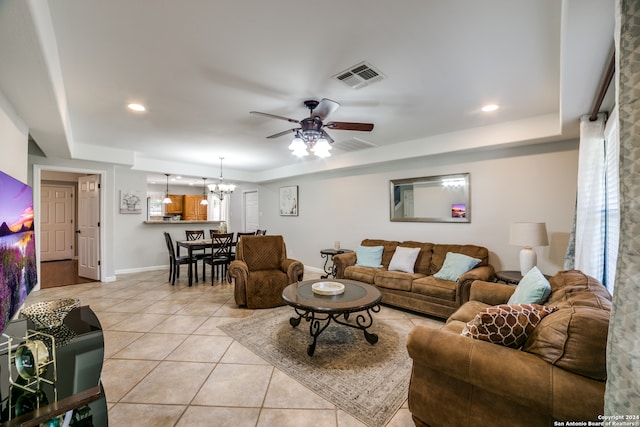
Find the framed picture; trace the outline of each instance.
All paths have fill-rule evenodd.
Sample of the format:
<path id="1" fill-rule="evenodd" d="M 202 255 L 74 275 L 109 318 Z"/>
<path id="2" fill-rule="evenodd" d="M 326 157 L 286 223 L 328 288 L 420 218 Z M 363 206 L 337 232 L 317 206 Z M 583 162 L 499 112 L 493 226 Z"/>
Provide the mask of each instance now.
<path id="1" fill-rule="evenodd" d="M 281 186 L 279 196 L 280 194 L 279 203 L 279 211 L 281 216 L 298 216 L 298 185 L 282 187 Z"/>
<path id="2" fill-rule="evenodd" d="M 120 214 L 140 214 L 142 211 L 142 200 L 138 191 L 132 190 L 120 190 Z"/>

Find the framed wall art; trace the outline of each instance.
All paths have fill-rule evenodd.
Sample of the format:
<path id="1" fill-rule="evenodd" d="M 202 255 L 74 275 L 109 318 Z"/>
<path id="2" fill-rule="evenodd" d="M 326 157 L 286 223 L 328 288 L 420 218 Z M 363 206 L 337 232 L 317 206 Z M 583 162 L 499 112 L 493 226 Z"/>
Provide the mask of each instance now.
<path id="1" fill-rule="evenodd" d="M 142 200 L 139 191 L 131 190 L 120 190 L 120 214 L 140 214 L 142 211 Z"/>
<path id="2" fill-rule="evenodd" d="M 280 187 L 279 198 L 279 212 L 281 216 L 298 216 L 298 185 L 292 186 Z"/>

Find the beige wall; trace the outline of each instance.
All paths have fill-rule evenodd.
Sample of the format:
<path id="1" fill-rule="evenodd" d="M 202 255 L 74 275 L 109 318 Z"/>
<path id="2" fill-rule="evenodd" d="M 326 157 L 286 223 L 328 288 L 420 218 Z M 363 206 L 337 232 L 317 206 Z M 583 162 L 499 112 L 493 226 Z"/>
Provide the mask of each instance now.
<path id="1" fill-rule="evenodd" d="M 300 260 L 307 266 L 322 267 L 319 249 L 333 247 L 334 241 L 340 241 L 343 248 L 355 248 L 363 238 L 428 241 L 436 243 L 469 243 L 489 247 L 490 260 L 497 270 L 519 270 L 519 247 L 508 245 L 510 222 L 523 221 L 546 222 L 550 241 L 549 247 L 537 248 L 539 268 L 546 274 L 552 274 L 561 269 L 573 219 L 577 174 L 577 140 L 529 147 L 514 148 L 411 160 L 335 174 L 321 174 L 282 181 L 260 187 L 261 228 L 268 228 L 269 234 L 284 234 L 289 255 Z M 471 223 L 430 223 L 390 222 L 389 217 L 389 180 L 404 178 L 446 174 L 470 172 L 471 194 Z M 278 188 L 285 185 L 299 185 L 299 217 L 287 217 L 278 215 Z"/>

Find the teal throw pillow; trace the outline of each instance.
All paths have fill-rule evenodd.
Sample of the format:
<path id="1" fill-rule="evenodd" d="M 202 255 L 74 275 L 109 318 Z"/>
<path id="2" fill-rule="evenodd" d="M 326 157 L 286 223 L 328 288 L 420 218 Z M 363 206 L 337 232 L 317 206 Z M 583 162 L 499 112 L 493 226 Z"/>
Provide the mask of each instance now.
<path id="1" fill-rule="evenodd" d="M 375 267 L 377 268 L 382 267 L 381 263 L 384 246 L 358 246 L 356 250 L 356 266 Z"/>
<path id="2" fill-rule="evenodd" d="M 442 280 L 457 281 L 460 276 L 474 268 L 481 260 L 462 254 L 452 252 L 447 252 L 442 268 L 432 277 Z"/>
<path id="3" fill-rule="evenodd" d="M 516 290 L 509 299 L 508 304 L 541 304 L 545 302 L 549 296 L 551 292 L 550 284 L 538 268 L 534 266 L 530 271 L 526 273 L 517 286 Z"/>

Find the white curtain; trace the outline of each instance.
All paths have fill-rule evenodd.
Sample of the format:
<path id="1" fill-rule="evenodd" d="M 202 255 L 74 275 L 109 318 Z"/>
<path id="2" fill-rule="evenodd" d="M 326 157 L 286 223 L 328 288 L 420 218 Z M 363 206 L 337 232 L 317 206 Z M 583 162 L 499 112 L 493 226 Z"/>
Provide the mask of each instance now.
<path id="1" fill-rule="evenodd" d="M 617 106 L 608 118 L 604 131 L 606 152 L 605 150 L 606 163 L 605 184 L 605 233 L 604 262 L 604 272 L 603 283 L 613 295 L 614 288 L 620 236 L 620 148 L 619 125 L 619 114 Z"/>
<path id="2" fill-rule="evenodd" d="M 605 154 L 604 121 L 603 115 L 599 115 L 597 121 L 590 121 L 588 116 L 582 116 L 580 124 L 580 136 L 576 216 L 575 251 L 575 268 L 601 281 L 604 277 L 604 259 L 605 225 L 604 219 L 605 203 Z"/>

